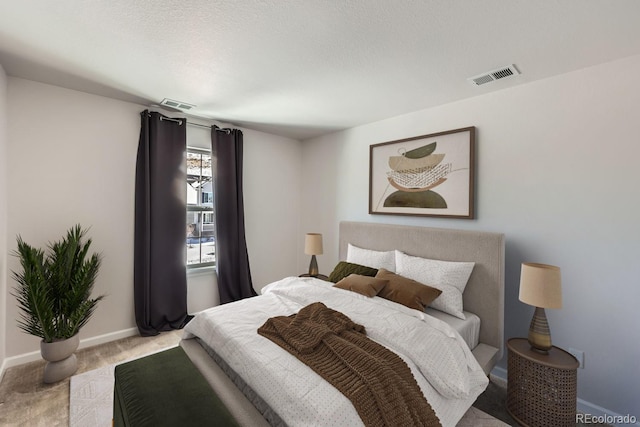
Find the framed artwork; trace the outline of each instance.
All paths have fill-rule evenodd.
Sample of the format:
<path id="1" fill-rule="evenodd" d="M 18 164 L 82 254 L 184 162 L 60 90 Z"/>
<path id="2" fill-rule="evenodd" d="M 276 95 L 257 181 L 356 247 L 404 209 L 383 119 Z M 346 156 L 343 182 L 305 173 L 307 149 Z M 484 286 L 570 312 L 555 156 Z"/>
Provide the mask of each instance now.
<path id="1" fill-rule="evenodd" d="M 474 219 L 475 133 L 475 126 L 442 132 L 376 144 L 370 146 L 369 196 L 369 214 L 377 214 L 410 215 Z"/>

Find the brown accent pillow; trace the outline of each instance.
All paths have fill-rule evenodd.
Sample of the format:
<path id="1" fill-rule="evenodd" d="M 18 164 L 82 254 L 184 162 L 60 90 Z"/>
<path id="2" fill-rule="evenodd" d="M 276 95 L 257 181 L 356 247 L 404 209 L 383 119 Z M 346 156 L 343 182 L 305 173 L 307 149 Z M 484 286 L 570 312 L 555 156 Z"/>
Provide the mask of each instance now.
<path id="1" fill-rule="evenodd" d="M 367 276 L 374 277 L 378 271 L 377 269 L 357 264 L 344 261 L 340 261 L 335 267 L 333 271 L 329 274 L 329 281 L 336 283 L 351 274 L 357 274 Z"/>
<path id="2" fill-rule="evenodd" d="M 355 274 L 351 274 L 344 278 L 334 285 L 335 287 L 359 293 L 368 297 L 372 297 L 378 294 L 385 286 L 388 282 L 388 280 L 367 276 Z"/>
<path id="3" fill-rule="evenodd" d="M 380 269 L 375 277 L 378 278 L 388 280 L 388 284 L 378 293 L 378 296 L 414 309 L 422 311 L 434 300 L 443 292 L 443 291 L 391 272 L 385 269 Z"/>

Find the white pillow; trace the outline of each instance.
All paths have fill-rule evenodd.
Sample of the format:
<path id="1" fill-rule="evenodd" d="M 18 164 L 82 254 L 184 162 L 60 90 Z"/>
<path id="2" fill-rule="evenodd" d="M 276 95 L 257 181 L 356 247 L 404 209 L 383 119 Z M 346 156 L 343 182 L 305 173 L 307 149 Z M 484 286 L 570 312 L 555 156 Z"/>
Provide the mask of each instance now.
<path id="1" fill-rule="evenodd" d="M 391 272 L 395 272 L 395 251 L 378 251 L 360 248 L 351 244 L 348 244 L 347 258 L 346 261 L 352 263 L 358 264 L 377 269 L 383 268 Z"/>
<path id="2" fill-rule="evenodd" d="M 457 262 L 434 260 L 407 255 L 399 251 L 395 251 L 396 273 L 419 282 L 441 290 L 442 294 L 431 303 L 431 307 L 462 319 L 466 318 L 463 312 L 463 300 L 462 295 L 475 264 L 474 262 Z"/>

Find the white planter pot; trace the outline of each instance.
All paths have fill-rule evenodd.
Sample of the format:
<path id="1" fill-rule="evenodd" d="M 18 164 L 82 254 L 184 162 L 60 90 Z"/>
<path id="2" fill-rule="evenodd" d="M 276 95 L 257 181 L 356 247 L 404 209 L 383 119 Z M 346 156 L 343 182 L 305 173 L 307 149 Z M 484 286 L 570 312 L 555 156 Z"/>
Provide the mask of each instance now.
<path id="1" fill-rule="evenodd" d="M 78 366 L 77 359 L 74 353 L 79 345 L 79 338 L 77 334 L 69 339 L 47 343 L 41 340 L 41 356 L 48 362 L 45 366 L 43 381 L 46 383 L 54 383 L 73 375 L 77 370 Z"/>

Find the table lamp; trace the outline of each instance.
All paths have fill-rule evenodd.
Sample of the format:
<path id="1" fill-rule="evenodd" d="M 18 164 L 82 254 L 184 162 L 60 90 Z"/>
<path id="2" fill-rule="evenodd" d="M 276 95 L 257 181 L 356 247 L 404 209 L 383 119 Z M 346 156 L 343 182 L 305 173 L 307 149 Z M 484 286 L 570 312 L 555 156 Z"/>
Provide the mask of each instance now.
<path id="1" fill-rule="evenodd" d="M 309 268 L 309 276 L 317 277 L 319 273 L 316 255 L 319 255 L 323 253 L 322 234 L 316 233 L 307 233 L 305 239 L 305 254 L 312 256 Z"/>
<path id="2" fill-rule="evenodd" d="M 530 325 L 528 336 L 528 340 L 533 350 L 544 353 L 547 353 L 552 347 L 550 331 L 544 308 L 549 308 L 558 309 L 562 307 L 561 278 L 560 268 L 555 266 L 535 263 L 523 263 L 521 269 L 521 274 L 519 294 L 519 300 L 535 307 L 534 315 Z"/>

